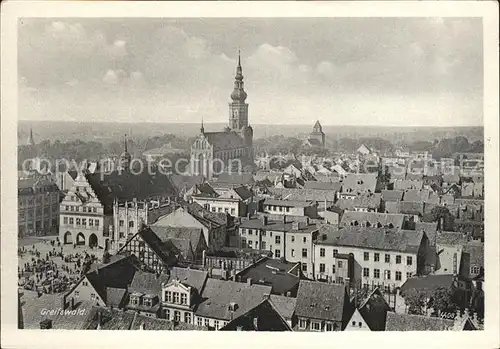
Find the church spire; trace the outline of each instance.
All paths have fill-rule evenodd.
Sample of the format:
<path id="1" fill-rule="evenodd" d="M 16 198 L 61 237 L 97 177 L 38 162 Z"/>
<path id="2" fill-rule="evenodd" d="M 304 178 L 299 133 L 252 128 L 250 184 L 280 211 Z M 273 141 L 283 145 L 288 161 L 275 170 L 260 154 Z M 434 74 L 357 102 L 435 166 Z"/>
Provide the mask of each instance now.
<path id="1" fill-rule="evenodd" d="M 27 142 L 28 145 L 30 146 L 34 146 L 35 144 L 33 136 L 32 128 L 30 126 L 30 131 L 29 136 Z"/>
<path id="2" fill-rule="evenodd" d="M 201 121 L 201 126 L 200 130 L 201 134 L 204 134 L 204 128 L 203 115 Z"/>
<path id="3" fill-rule="evenodd" d="M 231 99 L 235 102 L 239 102 L 244 103 L 247 97 L 247 95 L 245 91 L 244 92 L 243 73 L 242 75 L 241 57 L 240 50 L 238 50 L 238 58 L 235 78 L 233 91 L 231 94 Z"/>

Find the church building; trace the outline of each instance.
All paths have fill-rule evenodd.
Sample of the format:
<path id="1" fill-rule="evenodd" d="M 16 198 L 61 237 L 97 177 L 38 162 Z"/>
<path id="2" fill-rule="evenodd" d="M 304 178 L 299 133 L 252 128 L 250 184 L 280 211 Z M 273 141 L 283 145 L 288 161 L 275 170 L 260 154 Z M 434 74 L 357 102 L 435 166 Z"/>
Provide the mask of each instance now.
<path id="1" fill-rule="evenodd" d="M 307 143 L 308 146 L 316 148 L 325 148 L 325 134 L 322 129 L 322 127 L 319 121 L 316 121 L 315 126 L 314 124 L 313 130 L 309 136 Z"/>
<path id="2" fill-rule="evenodd" d="M 253 130 L 248 121 L 248 103 L 246 103 L 247 94 L 244 90 L 243 78 L 240 55 L 238 55 L 238 62 L 234 84 L 234 88 L 230 96 L 232 101 L 229 104 L 229 125 L 221 132 L 206 132 L 202 123 L 200 133 L 195 140 L 191 147 L 190 162 L 190 172 L 194 175 L 202 175 L 210 179 L 216 174 L 226 171 L 241 172 L 245 166 L 253 163 Z"/>

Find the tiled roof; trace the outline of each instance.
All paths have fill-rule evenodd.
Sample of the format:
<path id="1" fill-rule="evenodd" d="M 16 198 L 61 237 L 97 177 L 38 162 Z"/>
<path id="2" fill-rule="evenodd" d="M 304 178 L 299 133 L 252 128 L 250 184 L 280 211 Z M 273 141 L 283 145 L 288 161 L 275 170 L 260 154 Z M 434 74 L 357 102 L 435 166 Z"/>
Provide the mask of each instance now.
<path id="1" fill-rule="evenodd" d="M 382 193 L 382 200 L 387 201 L 385 202 L 392 201 L 401 201 L 403 197 L 403 193 L 405 192 L 398 190 L 382 190 L 381 195 Z"/>
<path id="2" fill-rule="evenodd" d="M 470 242 L 464 245 L 464 252 L 469 253 L 470 259 L 469 258 L 470 264 L 471 266 L 475 266 L 484 267 L 484 243 L 474 242 Z"/>
<path id="3" fill-rule="evenodd" d="M 181 227 L 163 226 L 159 226 L 153 225 L 149 228 L 163 241 L 170 239 L 176 239 L 185 240 L 191 243 L 192 248 L 196 249 L 200 242 L 204 237 L 203 232 L 201 228 Z"/>
<path id="4" fill-rule="evenodd" d="M 286 188 L 269 188 L 269 192 L 276 197 L 281 198 L 288 200 L 295 200 L 318 201 L 323 201 L 325 200 L 334 202 L 336 199 L 336 193 L 335 191 L 316 189 L 308 189 Z"/>
<path id="5" fill-rule="evenodd" d="M 386 322 L 385 331 L 435 331 L 452 330 L 455 322 L 452 320 L 444 319 L 436 317 L 431 317 L 419 315 L 403 314 L 388 312 Z"/>
<path id="6" fill-rule="evenodd" d="M 457 172 L 457 174 L 444 174 L 443 177 L 443 182 L 448 183 L 459 183 L 460 181 L 460 177 Z"/>
<path id="7" fill-rule="evenodd" d="M 385 203 L 385 213 L 389 213 L 398 214 L 400 213 L 400 202 L 398 201 L 389 201 Z"/>
<path id="8" fill-rule="evenodd" d="M 394 182 L 394 189 L 399 190 L 416 189 L 418 190 L 423 188 L 423 181 L 415 180 L 410 180 L 404 179 L 406 180 L 399 180 Z"/>
<path id="9" fill-rule="evenodd" d="M 423 231 L 427 235 L 429 242 L 430 246 L 435 245 L 435 240 L 437 232 L 437 222 L 416 222 L 415 225 L 415 230 L 418 231 Z"/>
<path id="10" fill-rule="evenodd" d="M 44 310 L 56 310 L 62 307 L 62 296 L 59 294 L 42 294 L 39 298 L 36 292 L 32 291 L 22 290 L 23 295 L 21 297 L 20 301 L 23 324 L 23 329 L 40 329 L 40 322 L 45 319 L 49 319 L 52 320 L 52 328 L 57 329 L 79 330 L 85 328 L 85 324 L 88 320 L 92 306 L 89 302 L 75 302 L 76 309 L 84 309 L 83 315 L 79 316 L 70 316 L 62 314 L 45 314 Z"/>
<path id="11" fill-rule="evenodd" d="M 459 232 L 450 232 L 444 231 L 436 234 L 436 242 L 437 244 L 446 245 L 463 245 L 467 242 L 467 238 L 463 233 Z"/>
<path id="12" fill-rule="evenodd" d="M 294 296 L 299 282 L 299 277 L 295 274 L 289 273 L 294 267 L 297 271 L 299 267 L 298 263 L 284 262 L 274 259 L 263 258 L 251 266 L 239 272 L 237 275 L 241 277 L 241 281 L 246 282 L 247 279 L 251 278 L 256 283 L 268 285 L 272 286 L 272 294 L 285 294 L 290 291 Z"/>
<path id="13" fill-rule="evenodd" d="M 252 191 L 243 186 L 241 187 L 237 187 L 233 189 L 236 193 L 240 196 L 241 200 L 246 200 L 251 197 L 253 196 L 253 195 Z"/>
<path id="14" fill-rule="evenodd" d="M 229 214 L 223 213 L 218 213 L 212 212 L 204 208 L 200 204 L 193 202 L 184 207 L 191 214 L 199 221 L 204 225 L 208 227 L 213 226 L 217 226 L 228 225 Z"/>
<path id="15" fill-rule="evenodd" d="M 154 295 L 160 295 L 162 287 L 162 283 L 167 283 L 170 278 L 170 276 L 164 273 L 157 275 L 153 273 L 138 271 L 135 275 L 129 288 L 129 293 L 140 293 Z"/>
<path id="16" fill-rule="evenodd" d="M 156 234 L 150 227 L 143 227 L 138 233 L 145 242 L 155 253 L 162 261 L 164 264 L 169 265 L 173 264 L 176 260 L 175 255 L 177 251 L 172 251 Z"/>
<path id="17" fill-rule="evenodd" d="M 422 216 L 424 213 L 424 203 L 422 202 L 418 202 L 402 201 L 398 204 L 400 205 L 399 212 L 403 214 L 420 215 Z"/>
<path id="18" fill-rule="evenodd" d="M 259 229 L 270 231 L 297 232 L 310 233 L 318 229 L 317 228 L 316 225 L 312 224 L 307 225 L 305 222 L 299 222 L 298 229 L 294 229 L 292 222 L 283 223 L 282 221 L 274 221 L 268 220 L 266 225 L 264 224 L 261 218 L 255 217 L 256 218 L 243 219 L 240 225 L 240 228 Z"/>
<path id="19" fill-rule="evenodd" d="M 342 217 L 341 221 L 341 225 L 346 226 L 350 226 L 352 222 L 356 222 L 360 225 L 370 221 L 371 226 L 376 226 L 379 222 L 383 227 L 391 225 L 397 228 L 402 228 L 405 217 L 403 214 L 391 214 L 387 213 L 367 212 L 346 211 Z"/>
<path id="20" fill-rule="evenodd" d="M 281 316 L 286 319 L 292 319 L 295 311 L 296 303 L 297 299 L 295 298 L 278 295 L 271 294 L 270 301 Z"/>
<path id="21" fill-rule="evenodd" d="M 240 137 L 234 130 L 229 132 L 205 132 L 204 135 L 207 139 L 209 143 L 214 147 L 214 151 L 238 148 L 241 148 L 246 146 L 242 137 Z"/>
<path id="22" fill-rule="evenodd" d="M 366 322 L 369 327 L 371 331 L 383 331 L 385 328 L 386 317 L 387 313 L 390 309 L 390 307 L 384 297 L 384 296 L 378 287 L 372 291 L 359 307 L 359 311 L 361 315 Z"/>
<path id="23" fill-rule="evenodd" d="M 305 190 L 306 189 L 329 190 L 337 192 L 340 191 L 341 187 L 341 183 L 339 182 L 331 182 L 311 181 L 305 181 L 304 186 Z"/>
<path id="24" fill-rule="evenodd" d="M 416 289 L 420 292 L 429 293 L 433 292 L 436 288 L 444 287 L 448 288 L 451 287 L 454 281 L 454 275 L 449 275 L 436 274 L 432 275 L 427 275 L 419 277 L 412 277 L 406 280 L 404 284 L 401 287 L 401 295 L 403 295 L 407 292 L 412 289 Z"/>
<path id="25" fill-rule="evenodd" d="M 218 175 L 216 180 L 212 182 L 216 188 L 218 183 L 222 183 L 236 185 L 249 185 L 253 183 L 254 181 L 253 175 L 250 173 L 231 173 L 223 172 Z"/>
<path id="26" fill-rule="evenodd" d="M 256 172 L 253 177 L 254 181 L 262 181 L 266 179 L 267 179 L 272 183 L 276 182 L 275 181 L 275 180 L 279 180 L 283 177 L 283 172 L 277 172 L 261 171 Z"/>
<path id="27" fill-rule="evenodd" d="M 295 207 L 309 207 L 313 205 L 314 204 L 310 201 L 306 201 L 286 200 L 270 199 L 265 199 L 264 204 L 265 205 L 274 205 L 278 206 Z"/>
<path id="28" fill-rule="evenodd" d="M 418 202 L 427 202 L 429 198 L 430 194 L 430 191 L 426 189 L 418 190 L 420 189 L 408 189 L 404 191 L 403 201 Z"/>
<path id="29" fill-rule="evenodd" d="M 299 286 L 297 297 L 295 313 L 298 317 L 302 317 L 334 321 L 342 321 L 346 304 L 346 290 L 344 285 L 334 284 L 329 284 L 320 282 L 305 280 L 301 280 Z"/>
<path id="30" fill-rule="evenodd" d="M 193 176 L 184 175 L 172 174 L 170 178 L 171 181 L 174 187 L 178 193 L 184 191 L 191 189 L 194 185 L 203 183 L 205 178 L 201 175 L 197 175 Z"/>
<path id="31" fill-rule="evenodd" d="M 286 320 L 278 312 L 270 301 L 266 299 L 245 313 L 238 316 L 221 329 L 223 331 L 239 330 L 244 331 L 290 331 L 292 330 Z"/>
<path id="32" fill-rule="evenodd" d="M 173 267 L 170 272 L 170 280 L 178 279 L 182 283 L 190 286 L 197 290 L 199 295 L 201 293 L 206 281 L 208 277 L 208 272 L 199 270 L 191 269 L 187 268 Z"/>
<path id="33" fill-rule="evenodd" d="M 412 253 L 416 253 L 421 243 L 423 236 L 423 232 L 403 230 L 379 228 L 348 227 L 339 229 L 327 224 L 319 226 L 319 233 L 321 237 L 318 239 L 317 244 L 321 244 L 339 246 L 343 246 L 383 250 L 390 251 L 398 251 Z"/>
<path id="34" fill-rule="evenodd" d="M 46 190 L 50 192 L 59 191 L 57 184 L 49 180 L 44 179 L 30 178 L 25 179 L 18 179 L 18 195 L 33 195 L 34 193 L 33 188 L 46 188 Z"/>
<path id="35" fill-rule="evenodd" d="M 117 308 L 122 306 L 127 290 L 123 288 L 119 288 L 107 287 L 106 290 L 106 305 L 109 307 L 115 307 Z"/>
<path id="36" fill-rule="evenodd" d="M 202 301 L 195 312 L 197 316 L 209 317 L 228 321 L 231 320 L 231 313 L 229 309 L 229 304 L 234 302 L 237 306 L 236 312 L 234 310 L 233 318 L 240 316 L 262 302 L 265 296 L 271 294 L 271 287 L 261 285 L 242 283 L 231 281 L 227 281 L 210 278 L 208 278 L 202 293 Z"/>
<path id="37" fill-rule="evenodd" d="M 130 201 L 134 199 L 143 200 L 150 198 L 159 197 L 174 196 L 176 191 L 168 176 L 158 173 L 155 175 L 150 175 L 147 170 L 136 174 L 126 171 L 121 172 L 115 171 L 111 173 L 88 173 L 84 175 L 100 201 L 105 207 L 105 213 L 112 211 L 113 200 L 116 199 L 120 201 Z"/>
<path id="38" fill-rule="evenodd" d="M 372 209 L 379 209 L 381 202 L 381 193 L 371 193 L 369 194 L 364 194 L 358 195 L 353 199 L 349 199 L 343 198 L 339 199 L 339 203 L 338 204 L 341 209 L 346 210 L 351 210 L 356 207 L 360 207 Z"/>
<path id="39" fill-rule="evenodd" d="M 410 171 L 406 173 L 406 177 L 405 178 L 406 180 L 415 181 L 422 181 L 423 179 L 423 174 L 419 173 L 414 173 Z"/>
<path id="40" fill-rule="evenodd" d="M 173 322 L 163 319 L 155 318 L 142 315 L 136 314 L 133 319 L 132 323 L 130 325 L 130 330 L 178 330 L 174 326 Z"/>
<path id="41" fill-rule="evenodd" d="M 368 191 L 375 192 L 377 181 L 377 176 L 375 173 L 371 174 L 362 174 L 348 173 L 344 179 L 342 183 L 342 191 L 346 193 L 351 193 L 364 192 Z"/>

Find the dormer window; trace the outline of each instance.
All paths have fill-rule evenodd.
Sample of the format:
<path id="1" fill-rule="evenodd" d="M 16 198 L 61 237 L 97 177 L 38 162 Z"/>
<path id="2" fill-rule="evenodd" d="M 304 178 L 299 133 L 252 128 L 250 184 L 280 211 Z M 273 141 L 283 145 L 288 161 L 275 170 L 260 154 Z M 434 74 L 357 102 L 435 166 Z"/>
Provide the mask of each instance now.
<path id="1" fill-rule="evenodd" d="M 181 296 L 180 300 L 181 298 L 181 304 L 182 304 L 186 305 L 187 303 L 187 295 L 185 293 L 181 293 L 180 296 Z"/>

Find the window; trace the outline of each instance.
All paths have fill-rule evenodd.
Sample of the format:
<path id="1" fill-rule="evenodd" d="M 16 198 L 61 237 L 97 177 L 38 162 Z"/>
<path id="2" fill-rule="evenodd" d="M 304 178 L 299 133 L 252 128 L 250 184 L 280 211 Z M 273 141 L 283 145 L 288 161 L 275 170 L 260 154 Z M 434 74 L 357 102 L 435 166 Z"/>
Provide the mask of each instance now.
<path id="1" fill-rule="evenodd" d="M 164 309 L 164 315 L 165 319 L 170 320 L 170 309 Z"/>
<path id="2" fill-rule="evenodd" d="M 390 287 L 391 286 L 387 285 L 383 287 L 385 288 L 384 289 L 385 293 L 390 293 Z"/>
<path id="3" fill-rule="evenodd" d="M 338 268 L 342 268 L 343 266 L 343 262 L 342 261 L 338 261 L 337 265 L 338 263 Z"/>
<path id="4" fill-rule="evenodd" d="M 191 321 L 191 313 L 185 312 L 184 315 L 184 321 L 185 323 L 189 323 L 190 325 Z"/>
<path id="5" fill-rule="evenodd" d="M 295 250 L 293 249 L 291 249 L 291 256 L 294 257 L 295 257 Z"/>
<path id="6" fill-rule="evenodd" d="M 380 277 L 380 269 L 374 269 L 374 278 L 379 279 Z"/>
<path id="7" fill-rule="evenodd" d="M 248 235 L 253 235 L 253 230 L 251 229 L 248 230 Z"/>
<path id="8" fill-rule="evenodd" d="M 210 326 L 209 323 L 209 319 L 204 319 L 204 325 L 205 327 L 209 327 Z"/>
<path id="9" fill-rule="evenodd" d="M 304 329 L 307 327 L 307 320 L 301 319 L 299 321 L 299 328 Z"/>
<path id="10" fill-rule="evenodd" d="M 75 207 L 73 206 L 71 206 L 71 211 L 75 211 Z"/>
<path id="11" fill-rule="evenodd" d="M 261 235 L 264 237 L 266 236 L 266 231 L 262 231 Z"/>
<path id="12" fill-rule="evenodd" d="M 69 206 L 65 206 L 65 210 L 68 211 L 69 211 Z"/>
<path id="13" fill-rule="evenodd" d="M 79 296 L 79 291 L 75 291 L 74 294 L 74 296 L 78 298 Z"/>
<path id="14" fill-rule="evenodd" d="M 400 271 L 396 271 L 395 275 L 396 281 L 401 281 L 402 279 L 402 273 Z"/>
<path id="15" fill-rule="evenodd" d="M 307 258 L 307 250 L 308 249 L 304 248 L 302 250 L 302 256 L 303 258 Z"/>
<path id="16" fill-rule="evenodd" d="M 91 226 L 92 227 L 94 223 L 94 220 L 93 219 L 89 219 L 89 226 Z"/>
<path id="17" fill-rule="evenodd" d="M 476 266 L 472 266 L 474 267 L 471 267 L 471 274 L 479 274 L 480 272 L 480 268 Z"/>
<path id="18" fill-rule="evenodd" d="M 326 323 L 325 327 L 326 331 L 332 331 L 333 329 L 333 325 L 330 323 Z"/>
<path id="19" fill-rule="evenodd" d="M 214 326 L 217 331 L 219 328 L 219 320 L 215 320 L 214 322 Z"/>
<path id="20" fill-rule="evenodd" d="M 363 268 L 363 276 L 365 277 L 369 277 L 369 268 Z"/>
<path id="21" fill-rule="evenodd" d="M 203 326 L 203 318 L 198 317 L 197 320 L 197 325 L 199 326 Z"/>
<path id="22" fill-rule="evenodd" d="M 222 208 L 220 207 L 219 206 L 217 211 L 220 212 L 218 213 L 222 212 Z"/>
<path id="23" fill-rule="evenodd" d="M 325 249 L 324 248 L 320 248 L 320 257 L 325 257 Z"/>
<path id="24" fill-rule="evenodd" d="M 385 263 L 390 263 L 390 255 L 389 254 L 385 254 Z"/>
<path id="25" fill-rule="evenodd" d="M 95 226 L 98 227 L 99 227 L 99 220 L 95 220 Z"/>
<path id="26" fill-rule="evenodd" d="M 390 280 L 391 278 L 391 271 L 389 270 L 385 270 L 384 272 L 384 276 L 385 280 Z"/>
<path id="27" fill-rule="evenodd" d="M 275 258 L 280 258 L 280 251 L 281 250 L 277 249 L 275 251 Z"/>
<path id="28" fill-rule="evenodd" d="M 63 219 L 63 223 L 66 224 L 68 224 L 68 217 L 64 217 Z"/>
<path id="29" fill-rule="evenodd" d="M 266 249 L 266 242 L 264 241 L 262 241 L 261 245 L 261 249 L 264 250 Z"/>
<path id="30" fill-rule="evenodd" d="M 241 235 L 245 235 L 246 233 L 246 229 L 242 228 L 241 231 Z"/>
<path id="31" fill-rule="evenodd" d="M 364 252 L 364 261 L 368 261 L 369 259 L 369 252 Z"/>
<path id="32" fill-rule="evenodd" d="M 91 293 L 91 298 L 93 301 L 96 297 L 97 296 L 93 293 Z"/>
<path id="33" fill-rule="evenodd" d="M 179 293 L 177 292 L 173 292 L 173 303 L 179 303 Z"/>
<path id="34" fill-rule="evenodd" d="M 343 277 L 337 277 L 336 280 L 337 283 L 342 284 L 343 284 L 344 280 L 343 282 Z"/>
<path id="35" fill-rule="evenodd" d="M 84 217 L 82 220 L 82 225 L 85 226 L 86 226 L 87 221 Z"/>
<path id="36" fill-rule="evenodd" d="M 275 236 L 275 242 L 276 244 L 280 244 L 281 242 L 281 237 L 279 236 Z"/>
<path id="37" fill-rule="evenodd" d="M 76 218 L 76 225 L 81 225 L 81 219 L 80 218 Z"/>
<path id="38" fill-rule="evenodd" d="M 312 322 L 312 330 L 316 331 L 320 331 L 321 325 L 319 322 Z"/>
<path id="39" fill-rule="evenodd" d="M 336 249 L 333 250 L 333 254 L 334 258 L 338 253 L 338 250 Z"/>
<path id="40" fill-rule="evenodd" d="M 253 248 L 253 241 L 252 240 L 248 240 L 247 242 L 249 247 L 252 248 Z"/>
<path id="41" fill-rule="evenodd" d="M 302 270 L 303 272 L 307 272 L 307 264 L 302 264 Z"/>
<path id="42" fill-rule="evenodd" d="M 93 213 L 97 213 L 97 208 L 95 207 L 93 207 L 92 211 L 93 209 Z"/>
<path id="43" fill-rule="evenodd" d="M 380 260 L 380 256 L 379 253 L 374 253 L 374 261 L 377 262 Z"/>
<path id="44" fill-rule="evenodd" d="M 134 221 L 129 221 L 128 226 L 129 228 L 133 228 L 134 226 Z"/>
<path id="45" fill-rule="evenodd" d="M 332 266 L 332 273 L 335 274 L 336 270 L 336 266 L 334 263 Z"/>
<path id="46" fill-rule="evenodd" d="M 411 272 L 407 272 L 406 274 L 406 278 L 411 278 L 412 274 Z"/>
<path id="47" fill-rule="evenodd" d="M 123 227 L 124 225 L 124 221 L 123 220 L 119 220 L 119 227 Z"/>
<path id="48" fill-rule="evenodd" d="M 212 212 L 216 212 L 216 207 L 212 207 L 211 210 Z"/>
<path id="49" fill-rule="evenodd" d="M 69 224 L 72 225 L 74 224 L 74 218 L 69 218 Z"/>
<path id="50" fill-rule="evenodd" d="M 412 257 L 411 256 L 407 256 L 407 265 L 412 265 Z"/>
<path id="51" fill-rule="evenodd" d="M 303 237 L 303 243 L 307 243 L 307 237 Z"/>
<path id="52" fill-rule="evenodd" d="M 295 236 L 292 235 L 291 238 L 291 242 L 295 242 Z"/>
<path id="53" fill-rule="evenodd" d="M 324 263 L 320 263 L 319 268 L 320 273 L 324 273 L 325 271 L 325 265 Z"/>
<path id="54" fill-rule="evenodd" d="M 401 264 L 401 255 L 397 255 L 396 258 L 396 264 Z"/>
<path id="55" fill-rule="evenodd" d="M 82 210 L 85 214 L 87 212 L 87 208 L 85 207 L 83 207 Z"/>
<path id="56" fill-rule="evenodd" d="M 233 208 L 231 208 L 230 212 L 232 213 L 230 214 L 234 216 L 235 214 L 235 209 Z"/>
<path id="57" fill-rule="evenodd" d="M 178 311 L 174 311 L 174 321 L 179 322 L 180 322 L 181 318 L 180 312 Z"/>
<path id="58" fill-rule="evenodd" d="M 181 295 L 181 304 L 187 304 L 187 295 L 183 293 Z"/>

